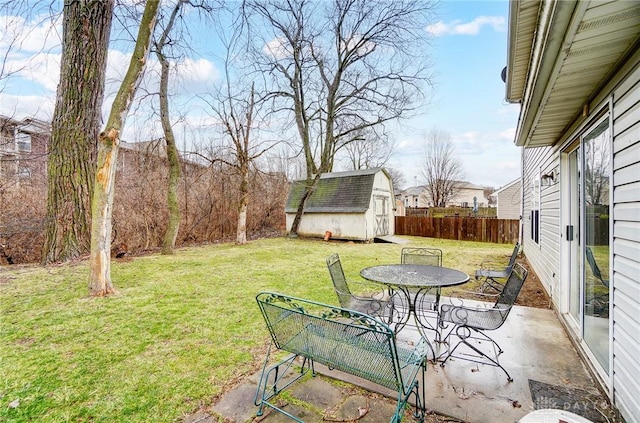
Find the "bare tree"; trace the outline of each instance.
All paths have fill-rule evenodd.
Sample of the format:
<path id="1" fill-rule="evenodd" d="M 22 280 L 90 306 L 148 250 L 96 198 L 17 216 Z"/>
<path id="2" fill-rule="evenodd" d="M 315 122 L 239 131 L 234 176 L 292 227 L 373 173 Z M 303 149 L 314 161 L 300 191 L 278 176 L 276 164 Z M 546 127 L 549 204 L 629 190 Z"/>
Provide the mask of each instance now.
<path id="1" fill-rule="evenodd" d="M 403 188 L 405 186 L 406 182 L 403 172 L 391 167 L 385 167 L 390 176 L 392 181 L 393 187 L 395 193 L 399 193 Z"/>
<path id="2" fill-rule="evenodd" d="M 50 262 L 74 258 L 89 249 L 92 185 L 92 179 L 95 173 L 96 145 L 100 126 L 108 47 L 114 1 L 109 0 L 100 2 L 90 1 L 64 2 L 63 45 L 60 73 L 61 77 L 58 87 L 49 148 L 47 212 L 43 261 Z"/>
<path id="3" fill-rule="evenodd" d="M 295 124 L 307 168 L 306 187 L 289 235 L 296 236 L 306 200 L 312 192 L 321 173 L 332 171 L 337 152 L 349 145 L 362 140 L 362 133 L 366 131 L 374 136 L 367 137 L 367 141 L 374 144 L 384 138 L 385 124 L 406 115 L 412 111 L 428 77 L 426 73 L 424 39 L 424 18 L 430 10 L 430 3 L 410 0 L 386 1 L 364 0 L 336 0 L 329 2 L 271 0 L 252 2 L 252 10 L 263 19 L 263 27 L 270 28 L 269 39 L 263 39 L 259 48 L 262 53 L 255 57 L 261 69 L 273 77 L 275 110 L 288 112 Z"/>
<path id="4" fill-rule="evenodd" d="M 344 149 L 347 157 L 349 168 L 353 170 L 384 167 L 388 161 L 393 151 L 394 143 L 390 138 L 384 135 L 374 142 L 369 139 L 370 136 L 379 136 L 374 133 L 370 133 L 365 130 L 360 137 L 356 138 L 351 142 L 345 145 Z"/>
<path id="5" fill-rule="evenodd" d="M 491 195 L 497 190 L 493 187 L 489 186 L 485 186 L 483 190 L 483 195 L 484 197 L 487 201 L 487 205 L 490 206 L 495 206 L 496 202 L 496 198 Z"/>
<path id="6" fill-rule="evenodd" d="M 461 161 L 456 158 L 452 142 L 451 137 L 447 132 L 434 129 L 426 137 L 426 144 L 423 158 L 421 164 L 422 177 L 427 191 L 427 200 L 435 207 L 446 207 L 447 203 L 458 195 L 460 183 L 465 178 Z"/>
<path id="7" fill-rule="evenodd" d="M 180 161 L 176 141 L 170 120 L 169 105 L 169 95 L 168 91 L 170 64 L 164 50 L 167 45 L 171 43 L 170 35 L 178 15 L 185 1 L 179 0 L 175 5 L 163 30 L 158 39 L 154 41 L 155 53 L 161 67 L 159 94 L 160 112 L 160 118 L 165 138 L 169 172 L 167 191 L 167 200 L 168 222 L 162 245 L 162 254 L 172 254 L 174 249 L 179 230 L 180 218 L 180 210 L 178 202 L 178 185 L 180 177 Z"/>
<path id="8" fill-rule="evenodd" d="M 596 205 L 607 204 L 609 193 L 609 173 L 611 157 L 609 142 L 610 135 L 608 130 L 606 131 L 599 129 L 595 136 L 591 134 L 589 138 L 585 143 L 585 178 L 585 199 L 588 205 Z"/>
<path id="9" fill-rule="evenodd" d="M 230 142 L 224 145 L 220 154 L 212 160 L 222 162 L 233 169 L 238 178 L 238 211 L 236 235 L 236 242 L 241 245 L 247 243 L 247 219 L 249 200 L 250 178 L 251 171 L 256 169 L 255 162 L 264 154 L 278 144 L 266 139 L 261 139 L 258 135 L 258 119 L 264 124 L 266 117 L 261 113 L 264 102 L 256 92 L 256 85 L 249 75 L 238 66 L 234 66 L 243 46 L 241 42 L 244 33 L 245 23 L 243 19 L 235 18 L 230 35 L 221 34 L 226 53 L 224 62 L 225 78 L 223 86 L 208 103 L 214 115 L 221 124 L 225 140 Z"/>
<path id="10" fill-rule="evenodd" d="M 97 170 L 95 174 L 95 183 L 91 206 L 92 213 L 91 230 L 91 252 L 89 282 L 89 291 L 92 296 L 104 296 L 114 293 L 111 277 L 110 266 L 110 253 L 112 224 L 111 219 L 112 215 L 117 157 L 120 141 L 120 134 L 124 126 L 125 120 L 136 91 L 137 86 L 144 71 L 154 28 L 160 1 L 151 0 L 146 3 L 140 24 L 135 47 L 126 73 L 112 106 L 105 129 L 99 134 Z"/>

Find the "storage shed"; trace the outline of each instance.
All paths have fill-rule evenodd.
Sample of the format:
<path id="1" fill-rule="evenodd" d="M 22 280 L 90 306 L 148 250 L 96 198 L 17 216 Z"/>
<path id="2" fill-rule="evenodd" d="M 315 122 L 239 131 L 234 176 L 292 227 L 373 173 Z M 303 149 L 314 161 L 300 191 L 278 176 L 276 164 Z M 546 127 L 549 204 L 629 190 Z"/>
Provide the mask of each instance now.
<path id="1" fill-rule="evenodd" d="M 387 171 L 381 168 L 341 172 L 337 172 L 322 174 L 313 193 L 307 200 L 298 230 L 299 236 L 312 237 L 325 237 L 326 231 L 331 232 L 331 238 L 350 240 L 371 241 L 376 237 L 394 235 L 394 214 L 395 204 L 392 181 Z M 305 188 L 305 180 L 293 182 L 285 208 L 286 218 L 286 229 L 289 233 Z"/>

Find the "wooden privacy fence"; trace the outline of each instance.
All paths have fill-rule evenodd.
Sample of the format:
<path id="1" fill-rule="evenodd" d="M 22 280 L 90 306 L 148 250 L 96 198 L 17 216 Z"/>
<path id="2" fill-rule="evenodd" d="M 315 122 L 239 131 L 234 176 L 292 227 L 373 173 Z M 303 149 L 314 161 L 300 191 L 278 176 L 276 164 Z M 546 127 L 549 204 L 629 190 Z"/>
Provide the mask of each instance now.
<path id="1" fill-rule="evenodd" d="M 446 217 L 442 218 L 395 216 L 395 234 L 400 235 L 406 235 L 458 240 L 512 244 L 518 241 L 520 220 L 516 219 L 494 219 L 459 217 Z"/>

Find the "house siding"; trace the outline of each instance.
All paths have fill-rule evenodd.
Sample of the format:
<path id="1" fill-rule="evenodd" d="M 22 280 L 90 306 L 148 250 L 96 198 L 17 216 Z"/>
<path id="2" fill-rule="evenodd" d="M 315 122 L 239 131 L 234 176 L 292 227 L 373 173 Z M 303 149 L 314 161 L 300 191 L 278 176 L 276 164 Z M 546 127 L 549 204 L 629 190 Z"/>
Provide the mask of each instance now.
<path id="1" fill-rule="evenodd" d="M 559 155 L 550 146 L 537 148 L 525 149 L 524 154 L 523 181 L 524 198 L 523 217 L 523 249 L 528 260 L 534 267 L 541 281 L 557 306 L 556 294 L 559 288 L 559 268 L 560 242 L 559 215 L 559 188 L 560 184 L 556 183 L 551 186 L 540 186 L 539 223 L 539 240 L 537 244 L 532 238 L 531 225 L 532 221 L 533 183 L 540 178 L 541 174 L 546 173 L 559 166 Z"/>
<path id="2" fill-rule="evenodd" d="M 612 115 L 613 127 L 613 249 L 613 292 L 612 296 L 614 305 L 612 317 L 613 354 L 612 379 L 613 395 L 617 406 L 628 421 L 640 421 L 640 405 L 637 400 L 637 396 L 640 391 L 640 366 L 637 361 L 640 356 L 639 326 L 640 327 L 640 145 L 640 65 L 636 63 L 635 68 L 628 77 L 614 90 Z"/>
<path id="3" fill-rule="evenodd" d="M 612 274 L 607 276 L 612 282 L 611 340 L 612 352 L 611 377 L 609 381 L 613 401 L 627 421 L 640 421 L 640 404 L 637 400 L 637 394 L 640 390 L 640 365 L 637 359 L 640 355 L 640 340 L 638 336 L 640 324 L 640 115 L 640 66 L 636 65 L 632 73 L 618 85 L 614 91 L 608 90 L 608 96 L 602 96 L 598 108 L 602 107 L 612 98 L 611 112 L 613 141 L 612 152 L 613 179 L 611 252 Z M 526 256 L 553 300 L 555 307 L 562 312 L 566 311 L 566 304 L 562 304 L 563 299 L 559 294 L 562 288 L 560 277 L 562 256 L 561 241 L 564 237 L 561 224 L 561 208 L 566 206 L 560 192 L 561 184 L 557 182 L 540 188 L 540 231 L 539 244 L 533 241 L 531 235 L 532 182 L 542 174 L 560 168 L 560 149 L 581 132 L 576 130 L 562 137 L 567 142 L 551 147 L 526 148 L 523 157 L 524 212 L 523 217 L 523 246 Z"/>
<path id="4" fill-rule="evenodd" d="M 521 211 L 520 207 L 522 195 L 521 194 L 521 181 L 519 180 L 503 188 L 496 196 L 497 218 L 500 219 L 519 219 Z"/>

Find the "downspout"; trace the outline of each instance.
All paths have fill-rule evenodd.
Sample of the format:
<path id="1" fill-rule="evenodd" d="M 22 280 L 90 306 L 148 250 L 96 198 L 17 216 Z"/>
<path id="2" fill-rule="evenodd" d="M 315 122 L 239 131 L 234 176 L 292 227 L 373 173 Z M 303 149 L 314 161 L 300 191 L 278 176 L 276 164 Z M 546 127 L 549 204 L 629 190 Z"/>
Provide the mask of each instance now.
<path id="1" fill-rule="evenodd" d="M 521 188 L 520 215 L 519 236 L 519 240 L 521 248 L 523 248 L 523 237 L 524 215 L 524 171 L 525 147 L 522 145 L 521 150 L 520 182 Z"/>

